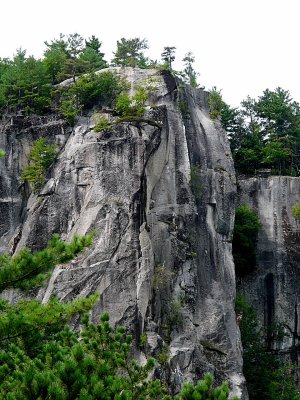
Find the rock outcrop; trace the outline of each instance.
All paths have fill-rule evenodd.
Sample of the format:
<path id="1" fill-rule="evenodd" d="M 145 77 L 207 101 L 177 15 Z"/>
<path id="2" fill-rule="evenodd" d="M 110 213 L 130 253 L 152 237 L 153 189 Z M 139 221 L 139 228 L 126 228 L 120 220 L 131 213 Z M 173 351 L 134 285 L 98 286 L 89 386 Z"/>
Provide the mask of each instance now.
<path id="1" fill-rule="evenodd" d="M 299 365 L 300 309 L 299 297 L 300 277 L 300 228 L 299 224 L 292 214 L 292 207 L 300 201 L 300 178 L 270 176 L 238 179 L 238 204 L 247 204 L 258 214 L 262 227 L 258 235 L 257 246 L 257 267 L 255 271 L 238 283 L 238 288 L 245 296 L 257 312 L 258 319 L 262 327 L 272 326 L 274 331 L 279 327 L 282 334 L 268 338 L 268 346 L 279 353 L 284 359 L 295 364 Z"/>
<path id="2" fill-rule="evenodd" d="M 66 268 L 58 265 L 46 286 L 33 295 L 46 302 L 53 293 L 64 301 L 99 291 L 102 296 L 92 311 L 95 319 L 105 310 L 109 312 L 113 323 L 122 324 L 134 332 L 136 356 L 142 360 L 151 354 L 161 360 L 161 367 L 155 372 L 172 383 L 175 391 L 184 378 L 197 379 L 206 371 L 214 372 L 218 383 L 225 379 L 229 380 L 233 394 L 247 398 L 243 376 L 240 337 L 234 311 L 235 279 L 231 248 L 236 192 L 235 173 L 226 134 L 209 116 L 206 93 L 199 89 L 177 87 L 176 80 L 169 74 L 162 75 L 155 70 L 117 69 L 130 82 L 132 92 L 136 84 L 149 80 L 157 88 L 150 93 L 147 120 L 117 123 L 110 133 L 94 133 L 93 128 L 99 112 L 93 111 L 80 117 L 74 129 L 67 128 L 60 119 L 47 117 L 33 119 L 18 117 L 3 120 L 0 147 L 5 147 L 7 156 L 1 163 L 1 206 L 1 250 L 13 253 L 26 246 L 36 249 L 43 247 L 55 231 L 69 241 L 75 233 L 82 235 L 93 230 L 97 231 L 93 246 Z M 20 172 L 25 164 L 29 149 L 35 139 L 42 135 L 59 147 L 59 158 L 49 173 L 48 181 L 38 195 L 31 194 L 19 181 Z M 18 292 L 7 292 L 3 295 L 14 297 Z"/>

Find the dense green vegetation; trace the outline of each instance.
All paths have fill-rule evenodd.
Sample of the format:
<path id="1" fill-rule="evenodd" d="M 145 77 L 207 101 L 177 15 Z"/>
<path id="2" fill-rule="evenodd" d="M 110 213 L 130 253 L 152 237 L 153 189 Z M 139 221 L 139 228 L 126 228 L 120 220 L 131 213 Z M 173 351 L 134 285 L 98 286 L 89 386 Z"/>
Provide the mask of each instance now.
<path id="1" fill-rule="evenodd" d="M 37 192 L 45 182 L 45 176 L 47 168 L 53 163 L 57 155 L 56 145 L 47 145 L 45 138 L 40 138 L 34 143 L 29 155 L 29 165 L 26 166 L 21 175 L 20 179 L 24 182 L 29 182 L 32 186 L 34 192 Z"/>
<path id="2" fill-rule="evenodd" d="M 83 237 L 75 236 L 71 242 L 67 243 L 61 240 L 58 235 L 55 234 L 49 242 L 47 247 L 41 251 L 34 253 L 30 250 L 26 248 L 21 250 L 21 251 L 12 257 L 11 257 L 6 254 L 0 255 L 0 290 L 3 290 L 7 288 L 14 288 L 29 289 L 41 285 L 49 275 L 48 273 L 51 272 L 55 265 L 68 262 L 85 249 L 86 247 L 91 245 L 94 234 L 90 234 Z"/>
<path id="3" fill-rule="evenodd" d="M 259 219 L 255 212 L 250 209 L 247 205 L 242 205 L 236 209 L 232 248 L 235 266 L 236 275 L 239 277 L 243 276 L 254 271 L 256 264 L 256 245 L 257 235 L 261 226 Z"/>
<path id="4" fill-rule="evenodd" d="M 104 105 L 109 107 L 115 103 L 117 97 L 124 89 L 124 84 L 111 72 L 106 72 L 98 75 L 94 73 L 109 66 L 101 50 L 101 41 L 93 35 L 87 41 L 77 33 L 66 35 L 60 34 L 59 38 L 46 43 L 43 58 L 39 59 L 26 55 L 26 50 L 18 49 L 13 59 L 0 59 L 0 112 L 15 111 L 26 113 L 44 114 L 53 110 L 61 112 L 69 124 L 73 124 L 77 115 L 87 108 L 91 107 L 96 104 L 100 106 Z M 112 66 L 166 69 L 171 66 L 171 62 L 175 59 L 175 48 L 166 47 L 163 55 L 163 63 L 151 60 L 145 56 L 144 51 L 148 46 L 146 39 L 134 38 L 128 39 L 122 38 L 117 43 L 117 47 L 111 63 Z M 185 68 L 179 74 L 186 83 L 197 86 L 196 79 L 197 75 L 192 66 L 194 59 L 193 55 L 189 51 L 183 60 Z M 62 87 L 58 84 L 68 78 L 72 79 L 74 85 L 66 85 Z"/>
<path id="5" fill-rule="evenodd" d="M 167 400 L 172 398 L 159 380 L 149 380 L 148 377 L 155 364 L 155 360 L 150 358 L 143 367 L 130 357 L 132 338 L 123 327 L 111 327 L 108 314 L 104 313 L 97 324 L 90 323 L 87 313 L 98 298 L 98 294 L 63 304 L 53 298 L 45 305 L 36 300 L 23 300 L 11 305 L 7 300 L 0 299 L 0 399 L 11 400 L 83 400 L 106 399 L 133 400 L 156 399 Z M 43 273 L 51 270 L 55 264 L 70 261 L 91 242 L 93 236 L 75 237 L 70 244 L 61 241 L 56 234 L 44 250 L 34 253 L 25 249 L 13 257 L 1 256 L 0 265 L 0 279 L 1 289 L 17 287 L 23 290 L 28 290 L 43 283 L 46 277 Z M 203 380 L 194 385 L 189 383 L 184 385 L 181 393 L 176 396 L 176 400 L 191 400 L 195 399 L 212 400 L 228 400 L 229 390 L 227 383 L 217 388 L 212 387 L 213 379 L 211 374 L 206 374 Z M 66 324 L 79 315 L 83 315 L 80 331 L 72 331 Z"/>
<path id="6" fill-rule="evenodd" d="M 85 41 L 78 33 L 65 36 L 61 34 L 59 38 L 45 43 L 46 48 L 43 59 L 36 59 L 32 56 L 27 57 L 25 50 L 19 49 L 13 59 L 0 59 L 0 109 L 21 110 L 22 112 L 43 114 L 53 109 L 65 110 L 67 101 L 74 102 L 68 107 L 75 109 L 77 114 L 82 107 L 88 107 L 93 102 L 106 100 L 105 96 L 111 96 L 117 82 L 112 82 L 113 89 L 108 86 L 108 76 L 106 82 L 99 82 L 93 73 L 108 66 L 104 58 L 104 54 L 100 52 L 101 42 L 94 36 Z M 54 85 L 70 77 L 76 83 L 75 88 L 71 86 L 64 90 L 58 90 Z M 77 84 L 76 77 L 83 74 L 92 74 L 83 78 Z M 70 93 L 66 94 L 69 88 Z"/>
<path id="7" fill-rule="evenodd" d="M 13 59 L 0 59 L 0 111 L 8 110 L 42 114 L 55 110 L 61 112 L 69 124 L 73 124 L 78 114 L 95 104 L 107 106 L 115 105 L 117 98 L 124 90 L 124 83 L 110 72 L 97 75 L 93 72 L 109 66 L 101 50 L 101 42 L 94 35 L 86 40 L 77 33 L 65 36 L 61 34 L 59 38 L 45 43 L 45 51 L 42 59 L 36 59 L 32 56 L 27 57 L 25 50 L 18 49 Z M 252 174 L 261 169 L 271 169 L 273 174 L 298 176 L 300 169 L 300 105 L 291 98 L 288 91 L 281 88 L 273 90 L 266 89 L 257 100 L 249 97 L 241 103 L 240 108 L 232 108 L 223 101 L 220 91 L 213 87 L 209 100 L 212 118 L 220 118 L 229 136 L 236 169 L 239 173 Z M 183 59 L 184 67 L 182 71 L 174 71 L 171 64 L 175 59 L 175 47 L 166 46 L 161 54 L 162 63 L 148 59 L 143 52 L 148 48 L 147 39 L 133 38 L 129 39 L 121 38 L 117 43 L 111 66 L 128 66 L 146 68 L 170 69 L 174 75 L 178 76 L 187 84 L 196 87 L 198 73 L 193 69 L 194 55 L 189 51 Z M 126 98 L 119 98 L 118 108 L 128 106 L 126 117 L 131 106 Z M 62 87 L 56 84 L 70 77 L 74 84 Z"/>
<path id="8" fill-rule="evenodd" d="M 95 301 L 96 297 L 62 305 L 53 301 L 44 306 L 36 302 L 24 302 L 13 307 L 2 301 L 1 308 L 4 317 L 9 314 L 13 322 L 17 317 L 18 311 L 23 318 L 23 325 L 19 324 L 16 330 L 19 334 L 4 337 L 0 330 L 0 398 L 10 400 L 34 400 L 38 399 L 69 400 L 119 399 L 120 400 L 171 399 L 159 380 L 147 380 L 148 376 L 155 364 L 155 360 L 150 358 L 144 366 L 139 365 L 134 359 L 129 360 L 132 338 L 122 327 L 112 327 L 109 323 L 109 318 L 107 314 L 102 315 L 98 324 L 90 323 L 87 314 L 82 320 L 82 328 L 80 333 L 72 331 L 64 323 L 74 314 L 89 309 Z M 211 374 L 206 374 L 203 380 L 194 385 L 189 383 L 184 385 L 180 394 L 176 396 L 176 400 L 191 400 L 195 399 L 210 400 L 228 400 L 229 389 L 226 383 L 214 389 L 212 387 L 213 379 Z M 34 306 L 37 310 L 33 315 L 40 318 L 41 322 L 36 330 L 37 319 L 31 318 Z M 30 312 L 26 314 L 23 309 L 29 310 Z M 33 332 L 28 336 L 29 329 Z M 26 323 L 24 317 L 29 317 Z"/>
<path id="9" fill-rule="evenodd" d="M 241 103 L 240 109 L 229 107 L 222 99 L 220 92 L 215 89 L 211 92 L 212 114 L 214 117 L 219 116 L 225 129 L 228 133 L 236 169 L 239 173 L 248 174 L 252 174 L 259 169 L 267 168 L 272 170 L 272 174 L 299 176 L 300 170 L 300 105 L 292 99 L 288 91 L 278 88 L 272 90 L 266 89 L 263 93 L 257 100 L 249 97 Z"/>
<path id="10" fill-rule="evenodd" d="M 104 71 L 97 75 L 93 73 L 79 77 L 72 85 L 60 88 L 55 92 L 59 99 L 58 108 L 70 125 L 74 124 L 76 116 L 80 114 L 82 110 L 88 109 L 94 105 L 111 107 L 115 102 L 118 96 L 126 88 L 126 84 L 114 74 L 109 71 Z"/>
<path id="11" fill-rule="evenodd" d="M 160 125 L 155 121 L 145 117 L 146 108 L 146 104 L 149 98 L 150 93 L 156 89 L 151 78 L 144 82 L 135 86 L 136 91 L 134 95 L 130 96 L 125 89 L 116 99 L 114 111 L 120 117 L 110 122 L 105 118 L 100 118 L 96 124 L 94 128 L 94 132 L 106 132 L 110 131 L 113 126 L 121 122 L 145 122 L 151 125 L 156 126 L 160 128 Z"/>
<path id="12" fill-rule="evenodd" d="M 236 313 L 241 317 L 240 322 L 240 328 L 243 347 L 243 370 L 247 383 L 250 400 L 264 399 L 265 400 L 300 400 L 300 394 L 297 390 L 292 377 L 294 366 L 285 364 L 278 359 L 264 344 L 266 333 L 259 330 L 255 311 L 246 301 L 242 296 L 237 296 L 236 305 Z M 280 327 L 268 327 L 268 334 L 277 335 L 281 335 Z"/>

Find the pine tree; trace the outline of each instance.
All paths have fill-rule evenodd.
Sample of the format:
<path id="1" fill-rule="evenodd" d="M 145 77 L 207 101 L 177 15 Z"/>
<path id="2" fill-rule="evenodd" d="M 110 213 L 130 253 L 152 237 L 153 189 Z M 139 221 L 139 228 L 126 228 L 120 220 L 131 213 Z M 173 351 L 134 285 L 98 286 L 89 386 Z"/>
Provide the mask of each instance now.
<path id="1" fill-rule="evenodd" d="M 172 70 L 172 63 L 175 59 L 175 53 L 176 47 L 164 47 L 164 49 L 161 55 L 163 61 L 167 64 L 169 69 Z"/>
<path id="2" fill-rule="evenodd" d="M 48 167 L 52 164 L 56 157 L 57 153 L 56 147 L 54 144 L 50 145 L 47 144 L 45 138 L 39 138 L 34 144 L 31 150 L 29 157 L 29 164 L 23 171 L 20 178 L 23 182 L 27 181 L 31 184 L 34 192 L 36 192 L 41 188 L 45 181 L 45 174 Z"/>
<path id="3" fill-rule="evenodd" d="M 139 63 L 144 63 L 145 61 L 144 56 L 142 50 L 148 49 L 147 39 L 134 38 L 130 39 L 121 38 L 121 40 L 117 42 L 117 49 L 114 54 L 114 58 L 112 61 L 113 65 L 127 66 L 131 67 L 135 67 L 139 65 Z"/>

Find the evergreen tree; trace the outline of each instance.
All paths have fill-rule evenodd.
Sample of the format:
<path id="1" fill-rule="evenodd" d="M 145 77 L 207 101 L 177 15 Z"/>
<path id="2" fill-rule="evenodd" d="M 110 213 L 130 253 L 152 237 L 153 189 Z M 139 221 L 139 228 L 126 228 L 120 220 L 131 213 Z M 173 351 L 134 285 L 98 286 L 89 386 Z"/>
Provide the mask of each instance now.
<path id="1" fill-rule="evenodd" d="M 84 46 L 84 38 L 77 33 L 75 33 L 68 35 L 67 40 L 67 51 L 69 55 L 66 61 L 66 66 L 67 74 L 72 77 L 74 83 L 77 75 L 81 72 L 85 71 L 86 67 L 85 62 L 80 56 L 82 54 Z"/>
<path id="2" fill-rule="evenodd" d="M 176 47 L 164 47 L 164 49 L 161 55 L 163 61 L 167 64 L 169 69 L 172 70 L 172 63 L 175 59 L 175 53 Z"/>
<path id="3" fill-rule="evenodd" d="M 240 277 L 253 272 L 256 266 L 256 242 L 258 233 L 261 227 L 261 224 L 258 217 L 255 212 L 250 209 L 247 205 L 239 206 L 236 211 L 233 238 L 232 249 L 235 265 L 236 276 Z"/>
<path id="4" fill-rule="evenodd" d="M 192 52 L 188 52 L 185 56 L 182 61 L 184 62 L 184 68 L 181 74 L 185 82 L 193 87 L 197 87 L 198 85 L 197 80 L 197 76 L 199 76 L 199 73 L 195 71 L 192 64 L 195 62 L 195 57 L 194 57 Z"/>
<path id="5" fill-rule="evenodd" d="M 299 104 L 292 100 L 288 91 L 278 88 L 274 91 L 266 90 L 261 97 L 256 100 L 249 97 L 241 103 L 241 107 L 238 111 L 238 120 L 230 119 L 225 124 L 222 117 L 223 126 L 229 131 L 230 141 L 236 168 L 239 172 L 248 174 L 253 173 L 260 168 L 270 168 L 276 174 L 298 175 L 300 170 L 300 108 Z"/>
<path id="6" fill-rule="evenodd" d="M 45 174 L 47 169 L 52 163 L 55 159 L 57 154 L 56 145 L 47 145 L 45 138 L 39 138 L 34 144 L 31 150 L 29 157 L 29 164 L 23 171 L 20 178 L 23 182 L 28 181 L 32 186 L 35 193 L 41 188 L 45 181 Z"/>
<path id="7" fill-rule="evenodd" d="M 121 40 L 117 42 L 117 49 L 114 54 L 114 58 L 112 61 L 113 65 L 127 66 L 132 67 L 141 66 L 145 63 L 145 59 L 144 55 L 142 51 L 148 48 L 147 40 L 138 38 L 129 39 L 121 38 Z"/>
<path id="8" fill-rule="evenodd" d="M 107 67 L 108 65 L 106 61 L 104 59 L 104 53 L 100 52 L 100 48 L 102 44 L 99 40 L 99 39 L 93 35 L 87 40 L 85 40 L 85 47 L 80 55 L 80 59 L 84 61 L 85 62 L 87 67 L 86 72 L 93 72 Z"/>
<path id="9" fill-rule="evenodd" d="M 34 59 L 32 56 L 26 58 L 26 50 L 18 49 L 16 54 L 11 62 L 2 63 L 0 70 L 2 69 L 2 74 L 0 78 L 0 104 L 10 107 L 14 109 L 22 110 L 26 112 L 46 112 L 50 105 L 50 80 L 46 70 L 42 61 Z"/>
<path id="10" fill-rule="evenodd" d="M 65 69 L 66 62 L 69 57 L 67 46 L 67 41 L 64 39 L 66 35 L 60 34 L 59 39 L 53 39 L 50 43 L 44 42 L 47 48 L 44 53 L 44 63 L 48 73 L 51 78 L 53 85 L 65 79 L 66 78 Z"/>

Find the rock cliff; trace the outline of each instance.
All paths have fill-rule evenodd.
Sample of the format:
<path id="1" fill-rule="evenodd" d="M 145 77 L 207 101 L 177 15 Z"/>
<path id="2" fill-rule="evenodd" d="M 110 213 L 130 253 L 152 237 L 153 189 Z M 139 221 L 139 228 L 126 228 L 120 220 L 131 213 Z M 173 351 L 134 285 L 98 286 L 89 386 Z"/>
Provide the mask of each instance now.
<path id="1" fill-rule="evenodd" d="M 199 89 L 182 87 L 167 73 L 161 74 L 154 70 L 116 69 L 117 73 L 124 75 L 134 92 L 135 85 L 150 79 L 155 88 L 149 97 L 148 122 L 139 121 L 123 122 L 116 125 L 111 133 L 94 133 L 93 128 L 100 112 L 95 109 L 80 117 L 73 129 L 67 128 L 62 120 L 55 116 L 29 118 L 20 116 L 5 117 L 1 124 L 0 147 L 6 148 L 6 159 L 0 161 L 1 174 L 0 189 L 0 250 L 13 253 L 26 246 L 36 249 L 43 247 L 55 231 L 69 241 L 75 233 L 84 234 L 95 229 L 96 236 L 92 247 L 66 267 L 57 266 L 46 287 L 30 293 L 45 302 L 54 294 L 64 301 L 98 291 L 102 294 L 91 315 L 96 320 L 104 310 L 109 312 L 113 323 L 123 324 L 135 333 L 135 354 L 142 361 L 146 356 L 153 355 L 161 361 L 161 367 L 155 372 L 178 388 L 183 378 L 197 379 L 206 371 L 214 371 L 218 383 L 225 379 L 229 380 L 234 394 L 246 399 L 242 366 L 240 337 L 234 311 L 235 279 L 231 248 L 236 192 L 235 174 L 226 133 L 210 119 L 206 93 Z M 33 194 L 18 180 L 33 141 L 41 136 L 46 137 L 48 142 L 58 144 L 59 158 L 49 173 L 47 182 L 38 195 Z M 13 300 L 22 294 L 16 291 L 6 291 L 3 295 Z"/>
<path id="2" fill-rule="evenodd" d="M 300 178 L 270 176 L 268 177 L 242 178 L 238 180 L 238 204 L 247 204 L 258 214 L 262 227 L 259 233 L 257 243 L 257 268 L 252 274 L 238 283 L 238 288 L 246 297 L 257 312 L 258 318 L 262 327 L 272 326 L 281 328 L 281 334 L 268 338 L 268 346 L 289 362 L 299 365 L 299 344 L 300 328 L 299 321 L 300 253 L 300 226 L 292 215 L 292 207 L 300 201 Z"/>

